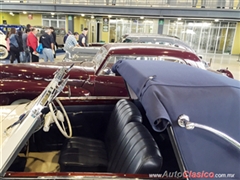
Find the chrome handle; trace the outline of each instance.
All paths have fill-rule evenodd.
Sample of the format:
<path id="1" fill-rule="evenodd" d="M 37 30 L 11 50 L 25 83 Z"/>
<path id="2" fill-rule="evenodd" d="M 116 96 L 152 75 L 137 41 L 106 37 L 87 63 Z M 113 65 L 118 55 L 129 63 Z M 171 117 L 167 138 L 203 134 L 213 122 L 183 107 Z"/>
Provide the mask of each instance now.
<path id="1" fill-rule="evenodd" d="M 189 116 L 182 114 L 184 115 L 180 115 L 178 119 L 178 124 L 179 126 L 184 128 L 184 127 L 188 130 L 193 130 L 194 128 L 198 128 L 203 129 L 207 131 L 211 132 L 224 139 L 230 143 L 234 146 L 239 150 L 240 150 L 240 143 L 226 134 L 220 131 L 205 125 L 200 124 L 192 122 L 190 122 L 190 120 Z"/>

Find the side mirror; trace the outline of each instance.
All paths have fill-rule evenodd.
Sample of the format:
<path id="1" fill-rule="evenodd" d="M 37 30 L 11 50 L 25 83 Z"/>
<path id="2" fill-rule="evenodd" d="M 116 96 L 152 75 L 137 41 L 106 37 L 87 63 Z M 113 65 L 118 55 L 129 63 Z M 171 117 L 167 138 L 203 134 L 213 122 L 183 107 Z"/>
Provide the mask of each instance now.
<path id="1" fill-rule="evenodd" d="M 112 73 L 112 70 L 109 68 L 107 68 L 103 70 L 103 74 L 108 75 Z"/>

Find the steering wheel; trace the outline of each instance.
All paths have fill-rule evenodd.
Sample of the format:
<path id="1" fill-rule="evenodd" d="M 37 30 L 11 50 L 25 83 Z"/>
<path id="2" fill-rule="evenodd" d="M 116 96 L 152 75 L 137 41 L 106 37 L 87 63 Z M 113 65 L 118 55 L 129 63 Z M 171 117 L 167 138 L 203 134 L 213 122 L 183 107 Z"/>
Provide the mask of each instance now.
<path id="1" fill-rule="evenodd" d="M 59 130 L 63 135 L 64 136 L 67 138 L 71 138 L 72 136 L 72 129 L 70 121 L 68 116 L 62 104 L 58 99 L 57 97 L 56 100 L 57 103 L 60 107 L 63 113 L 62 115 L 61 111 L 57 110 L 54 104 L 54 109 L 53 107 L 53 103 L 50 103 L 49 106 L 50 111 L 53 119 L 57 126 Z M 69 134 L 67 133 L 64 123 L 64 116 L 66 120 L 68 125 L 69 133 Z M 61 122 L 61 126 L 59 122 L 59 120 Z"/>

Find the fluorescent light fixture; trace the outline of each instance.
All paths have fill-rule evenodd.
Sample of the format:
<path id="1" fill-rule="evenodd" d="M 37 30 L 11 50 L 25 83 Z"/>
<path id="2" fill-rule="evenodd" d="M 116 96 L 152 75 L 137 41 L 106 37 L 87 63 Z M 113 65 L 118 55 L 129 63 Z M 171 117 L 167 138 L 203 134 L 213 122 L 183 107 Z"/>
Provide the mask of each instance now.
<path id="1" fill-rule="evenodd" d="M 183 19 L 179 18 L 176 20 L 180 20 L 179 21 Z"/>
<path id="2" fill-rule="evenodd" d="M 219 19 L 216 19 L 213 21 L 218 22 L 219 22 Z"/>
<path id="3" fill-rule="evenodd" d="M 51 15 L 54 16 L 56 14 L 52 12 Z"/>
<path id="4" fill-rule="evenodd" d="M 84 15 L 86 14 L 81 14 L 82 17 L 86 16 Z"/>
<path id="5" fill-rule="evenodd" d="M 13 16 L 14 16 L 14 15 L 11 11 L 9 14 Z"/>
<path id="6" fill-rule="evenodd" d="M 91 18 L 93 19 L 94 17 L 92 14 Z"/>
<path id="7" fill-rule="evenodd" d="M 109 15 L 107 16 L 110 18 L 113 16 Z"/>
<path id="8" fill-rule="evenodd" d="M 23 11 L 23 14 L 27 14 L 27 12 L 25 11 Z"/>
<path id="9" fill-rule="evenodd" d="M 142 17 L 141 15 L 140 19 L 144 19 L 143 15 Z"/>

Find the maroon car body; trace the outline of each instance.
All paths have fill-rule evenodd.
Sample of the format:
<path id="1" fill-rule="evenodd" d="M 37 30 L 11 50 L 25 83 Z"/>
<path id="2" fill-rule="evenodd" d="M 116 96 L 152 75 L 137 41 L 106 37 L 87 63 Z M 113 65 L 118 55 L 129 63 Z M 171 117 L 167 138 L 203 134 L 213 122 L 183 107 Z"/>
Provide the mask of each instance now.
<path id="1" fill-rule="evenodd" d="M 191 52 L 181 49 L 167 46 L 151 44 L 125 44 L 117 43 L 115 44 L 107 44 L 103 46 L 95 56 L 91 62 L 65 62 L 43 63 L 6 64 L 1 64 L 0 67 L 1 71 L 0 72 L 1 79 L 0 86 L 0 105 L 7 105 L 19 100 L 29 100 L 33 99 L 39 95 L 53 77 L 53 73 L 61 66 L 68 66 L 74 63 L 74 66 L 70 73 L 70 77 L 66 87 L 60 95 L 62 97 L 72 97 L 66 101 L 73 102 L 82 97 L 95 97 L 104 100 L 104 97 L 129 97 L 126 87 L 122 78 L 110 72 L 111 66 L 118 60 L 128 59 L 139 60 L 168 60 L 186 64 L 200 68 L 205 67 L 197 55 Z"/>

